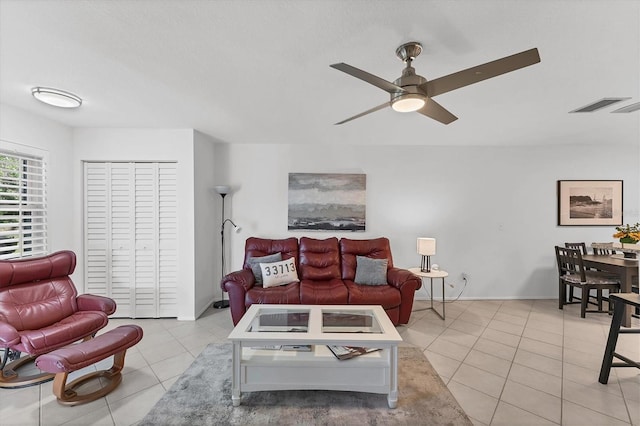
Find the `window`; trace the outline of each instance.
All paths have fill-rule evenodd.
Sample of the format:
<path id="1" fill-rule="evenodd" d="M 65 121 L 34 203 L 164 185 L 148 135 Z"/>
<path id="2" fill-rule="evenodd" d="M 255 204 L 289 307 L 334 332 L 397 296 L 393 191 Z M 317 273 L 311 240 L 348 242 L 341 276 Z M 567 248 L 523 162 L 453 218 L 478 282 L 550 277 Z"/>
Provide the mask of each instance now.
<path id="1" fill-rule="evenodd" d="M 47 219 L 45 165 L 44 158 L 39 156 L 14 152 L 0 151 L 0 259 L 19 258 L 47 254 Z"/>

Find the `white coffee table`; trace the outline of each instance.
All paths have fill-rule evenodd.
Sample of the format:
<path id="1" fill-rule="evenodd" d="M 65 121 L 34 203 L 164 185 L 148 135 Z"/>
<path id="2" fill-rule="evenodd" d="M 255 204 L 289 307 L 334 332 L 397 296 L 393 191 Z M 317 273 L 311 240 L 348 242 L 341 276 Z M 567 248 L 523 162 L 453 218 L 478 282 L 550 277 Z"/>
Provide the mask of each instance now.
<path id="1" fill-rule="evenodd" d="M 398 391 L 397 346 L 402 339 L 381 306 L 357 305 L 279 305 L 253 304 L 228 337 L 233 344 L 232 365 L 232 400 L 234 407 L 241 404 L 241 391 L 291 390 L 309 389 L 365 392 L 387 394 L 389 408 L 397 407 Z M 345 360 L 338 360 L 326 345 L 373 347 L 381 350 Z M 311 344 L 311 351 L 283 350 L 294 346 L 303 347 Z"/>

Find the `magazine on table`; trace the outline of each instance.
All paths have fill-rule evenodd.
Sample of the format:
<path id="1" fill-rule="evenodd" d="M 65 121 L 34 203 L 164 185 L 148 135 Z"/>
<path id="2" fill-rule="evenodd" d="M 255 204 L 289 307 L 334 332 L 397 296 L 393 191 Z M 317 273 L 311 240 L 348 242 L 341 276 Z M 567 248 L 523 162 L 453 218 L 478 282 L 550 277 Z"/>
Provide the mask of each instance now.
<path id="1" fill-rule="evenodd" d="M 381 348 L 360 347 L 350 346 L 346 346 L 328 345 L 328 347 L 337 358 L 341 360 L 351 359 L 352 358 L 369 353 L 381 350 Z"/>

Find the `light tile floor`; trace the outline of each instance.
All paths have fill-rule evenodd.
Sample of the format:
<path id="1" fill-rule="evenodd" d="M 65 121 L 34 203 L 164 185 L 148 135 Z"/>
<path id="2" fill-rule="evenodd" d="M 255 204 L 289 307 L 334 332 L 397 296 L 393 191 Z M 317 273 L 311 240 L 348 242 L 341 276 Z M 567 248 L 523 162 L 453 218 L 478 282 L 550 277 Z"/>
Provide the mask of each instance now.
<path id="1" fill-rule="evenodd" d="M 410 324 L 398 327 L 405 344 L 421 348 L 475 425 L 640 425 L 640 370 L 633 368 L 613 368 L 608 386 L 597 382 L 611 317 L 605 314 L 588 314 L 586 319 L 580 319 L 578 305 L 570 305 L 559 311 L 555 300 L 514 300 L 510 301 L 458 301 L 446 304 L 447 318 L 444 322 L 430 310 L 425 310 L 426 302 L 416 302 Z M 67 407 L 59 405 L 51 393 L 52 383 L 16 390 L 0 389 L 0 425 L 133 425 L 138 423 L 208 343 L 224 342 L 232 327 L 228 310 L 209 309 L 197 322 L 183 322 L 172 319 L 143 320 L 111 319 L 108 329 L 127 323 L 141 324 L 145 333 L 143 340 L 127 352 L 123 383 L 106 397 L 85 405 Z M 640 360 L 640 334 L 620 336 L 617 351 Z M 112 360 L 106 360 L 98 368 L 108 368 Z M 633 319 L 634 327 L 640 327 L 639 320 Z"/>

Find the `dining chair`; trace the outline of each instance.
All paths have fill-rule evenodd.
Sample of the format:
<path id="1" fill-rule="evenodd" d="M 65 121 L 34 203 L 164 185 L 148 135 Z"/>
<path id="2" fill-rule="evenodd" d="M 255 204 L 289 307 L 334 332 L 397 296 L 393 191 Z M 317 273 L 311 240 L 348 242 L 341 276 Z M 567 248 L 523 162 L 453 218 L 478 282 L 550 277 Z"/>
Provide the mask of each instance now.
<path id="1" fill-rule="evenodd" d="M 611 243 L 595 243 L 595 242 L 591 245 L 593 252 L 594 255 L 609 255 L 616 254 L 615 248 L 614 250 L 613 248 L 613 244 Z"/>
<path id="2" fill-rule="evenodd" d="M 591 246 L 594 255 L 604 255 L 604 256 L 616 254 L 616 252 L 613 247 L 613 243 L 599 243 L 593 242 Z M 602 290 L 598 290 L 596 296 L 600 304 L 603 300 L 608 302 L 608 297 L 603 297 Z"/>
<path id="3" fill-rule="evenodd" d="M 606 311 L 602 309 L 602 299 L 598 300 L 597 306 L 597 310 L 588 310 L 589 298 L 589 293 L 592 289 L 599 290 L 620 291 L 620 283 L 619 278 L 615 275 L 601 271 L 588 270 L 584 267 L 581 250 L 557 246 L 555 246 L 556 257 L 559 274 L 559 309 L 563 309 L 563 305 L 573 303 L 566 300 L 566 290 L 567 286 L 581 289 L 581 317 L 585 318 L 587 312 L 604 312 L 611 313 L 611 308 L 609 305 Z"/>
<path id="4" fill-rule="evenodd" d="M 588 254 L 586 244 L 585 242 L 575 242 L 573 243 L 569 242 L 565 242 L 564 244 L 566 248 L 578 249 L 580 250 L 582 255 L 584 255 Z M 572 286 L 569 286 L 569 302 L 573 303 L 574 295 L 574 290 Z M 577 301 L 581 299 L 576 297 Z"/>

